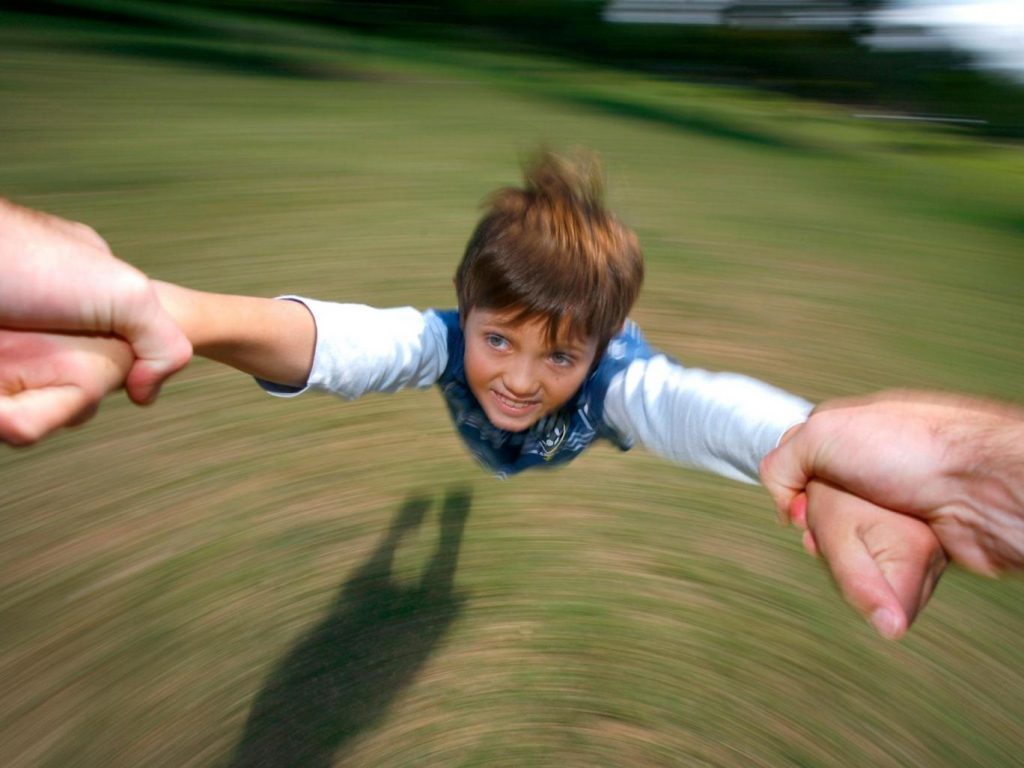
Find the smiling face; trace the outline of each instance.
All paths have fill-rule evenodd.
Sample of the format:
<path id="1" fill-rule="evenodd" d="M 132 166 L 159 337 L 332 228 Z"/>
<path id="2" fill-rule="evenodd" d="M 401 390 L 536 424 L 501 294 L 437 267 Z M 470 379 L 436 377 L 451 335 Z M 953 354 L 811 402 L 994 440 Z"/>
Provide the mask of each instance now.
<path id="1" fill-rule="evenodd" d="M 560 333 L 554 344 L 548 337 L 546 321 L 538 317 L 514 323 L 516 310 L 496 311 L 474 308 L 468 312 L 464 325 L 465 345 L 464 366 L 469 387 L 493 425 L 508 431 L 517 432 L 527 430 L 543 417 L 557 410 L 575 395 L 589 372 L 595 357 L 598 344 L 595 338 L 581 339 Z"/>

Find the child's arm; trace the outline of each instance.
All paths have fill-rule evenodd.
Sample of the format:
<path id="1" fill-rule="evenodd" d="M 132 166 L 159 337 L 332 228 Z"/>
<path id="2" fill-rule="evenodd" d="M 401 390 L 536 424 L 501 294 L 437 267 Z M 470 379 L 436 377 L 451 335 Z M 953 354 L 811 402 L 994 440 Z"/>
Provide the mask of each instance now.
<path id="1" fill-rule="evenodd" d="M 28 445 L 61 426 L 80 424 L 92 416 L 104 396 L 122 386 L 135 360 L 132 348 L 118 339 L 85 335 L 41 333 L 0 329 L 0 441 L 15 445 Z"/>
<path id="2" fill-rule="evenodd" d="M 359 304 L 337 303 L 306 299 L 267 299 L 200 292 L 165 283 L 155 282 L 159 296 L 173 318 L 182 326 L 196 353 L 258 377 L 271 394 L 289 396 L 310 387 L 353 399 L 369 392 L 392 392 L 405 387 L 427 387 L 435 382 L 447 364 L 447 333 L 444 321 L 434 312 L 423 313 L 408 307 L 379 309 Z"/>
<path id="3" fill-rule="evenodd" d="M 300 302 L 201 292 L 166 283 L 154 281 L 162 304 L 180 326 L 191 343 L 196 354 L 231 366 L 264 380 L 291 387 L 301 387 L 306 384 L 312 364 L 317 335 L 316 325 L 310 311 Z"/>
<path id="4" fill-rule="evenodd" d="M 806 420 L 812 407 L 809 402 L 748 376 L 686 368 L 661 354 L 648 359 L 635 361 L 611 379 L 605 396 L 604 419 L 627 443 L 635 440 L 652 452 L 677 463 L 704 469 L 741 481 L 757 482 L 759 462 L 776 446 L 787 431 Z"/>
<path id="5" fill-rule="evenodd" d="M 807 487 L 807 510 L 814 511 L 804 515 L 808 528 L 804 535 L 804 546 L 813 554 L 823 556 L 843 597 L 885 637 L 895 639 L 903 635 L 930 597 L 947 563 L 945 552 L 929 526 L 918 519 L 884 509 L 821 481 L 812 480 Z"/>

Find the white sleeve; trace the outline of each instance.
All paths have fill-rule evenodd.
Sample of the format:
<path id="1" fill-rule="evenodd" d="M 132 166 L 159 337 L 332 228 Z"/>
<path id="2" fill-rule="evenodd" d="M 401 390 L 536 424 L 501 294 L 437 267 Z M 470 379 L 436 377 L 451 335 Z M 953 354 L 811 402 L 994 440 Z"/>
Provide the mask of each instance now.
<path id="1" fill-rule="evenodd" d="M 697 369 L 687 369 L 659 354 L 651 359 L 635 361 L 611 379 L 605 398 L 604 421 L 630 443 L 636 441 L 654 453 L 681 464 L 706 469 L 727 477 L 747 482 L 757 482 L 759 461 L 774 447 L 789 428 L 805 421 L 812 407 L 809 402 L 752 378 L 733 373 L 711 373 Z"/>
<path id="2" fill-rule="evenodd" d="M 408 387 L 423 388 L 432 385 L 442 374 L 447 363 L 447 331 L 443 321 L 432 311 L 422 313 L 412 308 L 377 309 L 365 305 L 333 303 L 291 296 L 280 297 L 304 303 L 314 317 L 317 335 L 313 362 L 306 386 L 298 388 L 287 387 L 260 380 L 259 384 L 271 394 L 284 397 L 295 396 L 310 388 L 331 392 L 347 399 L 353 399 L 370 392 L 391 392 Z"/>

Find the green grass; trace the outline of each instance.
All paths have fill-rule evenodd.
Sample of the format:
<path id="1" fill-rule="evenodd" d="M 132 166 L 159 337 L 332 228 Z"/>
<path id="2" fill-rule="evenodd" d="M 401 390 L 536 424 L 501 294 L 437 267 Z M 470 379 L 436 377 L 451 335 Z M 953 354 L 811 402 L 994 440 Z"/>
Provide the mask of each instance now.
<path id="1" fill-rule="evenodd" d="M 950 573 L 912 634 L 898 646 L 881 641 L 838 599 L 821 567 L 802 554 L 792 531 L 776 529 L 764 492 L 671 466 L 642 453 L 598 448 L 563 471 L 494 482 L 477 470 L 451 433 L 438 394 L 415 392 L 345 404 L 315 395 L 284 403 L 263 396 L 245 377 L 198 360 L 146 411 L 112 399 L 92 423 L 26 451 L 0 450 L 0 764 L 7 766 L 234 766 L 267 764 L 389 766 L 903 766 L 1019 765 L 1024 718 L 1021 586 Z M 641 234 L 650 278 L 635 315 L 654 343 L 691 365 L 745 371 L 816 399 L 894 386 L 938 387 L 1019 400 L 1023 347 L 1024 158 L 1019 147 L 987 144 L 953 133 L 859 122 L 841 110 L 749 91 L 674 83 L 541 59 L 469 53 L 269 23 L 247 28 L 214 16 L 223 34 L 202 37 L 174 28 L 138 30 L 0 16 L 0 191 L 10 198 L 95 225 L 119 254 L 158 277 L 206 289 L 271 295 L 287 292 L 383 305 L 449 306 L 451 274 L 486 193 L 517 180 L 517 159 L 539 144 L 591 146 L 606 158 L 612 204 Z M 439 517 L 467 492 L 468 519 Z"/>

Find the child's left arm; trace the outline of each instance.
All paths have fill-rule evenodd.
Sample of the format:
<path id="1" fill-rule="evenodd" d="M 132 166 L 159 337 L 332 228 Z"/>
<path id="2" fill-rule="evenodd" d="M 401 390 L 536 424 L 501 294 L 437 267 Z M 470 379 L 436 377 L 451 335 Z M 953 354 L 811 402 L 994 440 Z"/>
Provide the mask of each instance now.
<path id="1" fill-rule="evenodd" d="M 135 360 L 132 350 L 125 342 L 109 337 L 82 335 L 42 333 L 0 329 L 0 441 L 15 445 L 28 445 L 60 426 L 80 424 L 92 416 L 104 396 L 122 386 Z"/>
<path id="2" fill-rule="evenodd" d="M 709 470 L 721 475 L 746 482 L 757 483 L 760 460 L 773 449 L 788 430 L 806 420 L 812 408 L 811 403 L 751 377 L 732 373 L 716 373 L 684 367 L 661 354 L 651 358 L 635 361 L 611 379 L 606 391 L 603 408 L 603 420 L 629 443 L 635 441 L 656 454 L 681 464 Z"/>
<path id="3" fill-rule="evenodd" d="M 919 519 L 884 509 L 821 481 L 813 480 L 808 485 L 806 497 L 800 497 L 807 510 L 799 510 L 808 527 L 804 534 L 804 544 L 808 551 L 824 558 L 845 600 L 873 625 L 878 632 L 889 639 L 896 639 L 903 635 L 930 597 L 947 563 L 947 558 L 938 540 L 928 525 Z"/>

